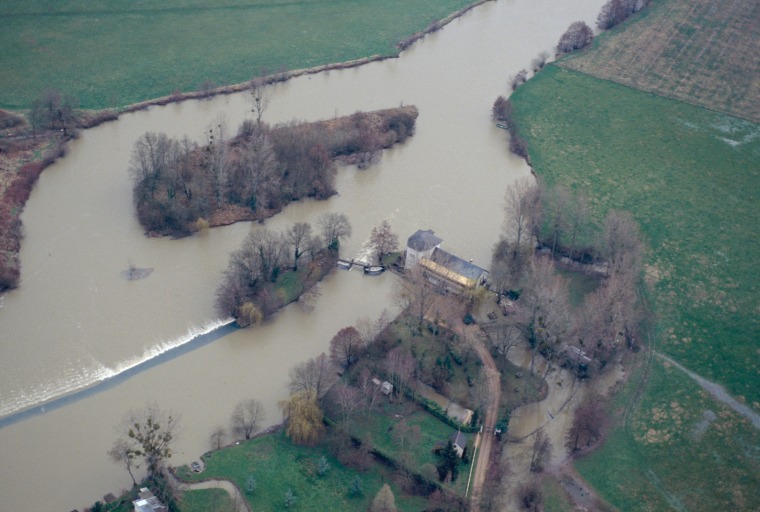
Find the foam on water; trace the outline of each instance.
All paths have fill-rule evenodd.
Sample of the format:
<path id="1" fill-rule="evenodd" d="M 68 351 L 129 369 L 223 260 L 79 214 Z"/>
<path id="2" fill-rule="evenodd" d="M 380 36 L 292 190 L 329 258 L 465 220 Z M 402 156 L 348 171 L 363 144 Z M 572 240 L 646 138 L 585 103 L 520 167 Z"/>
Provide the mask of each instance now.
<path id="1" fill-rule="evenodd" d="M 198 338 L 232 322 L 232 317 L 211 321 L 199 327 L 191 326 L 185 334 L 171 340 L 158 342 L 147 349 L 140 355 L 135 356 L 117 364 L 113 367 L 109 367 L 93 359 L 89 361 L 75 361 L 66 370 L 63 377 L 50 381 L 42 381 L 31 389 L 23 390 L 9 396 L 3 396 L 0 405 L 0 418 L 31 408 L 39 406 L 66 395 L 80 391 L 99 383 L 116 377 L 147 363 L 156 358 L 185 345 Z"/>

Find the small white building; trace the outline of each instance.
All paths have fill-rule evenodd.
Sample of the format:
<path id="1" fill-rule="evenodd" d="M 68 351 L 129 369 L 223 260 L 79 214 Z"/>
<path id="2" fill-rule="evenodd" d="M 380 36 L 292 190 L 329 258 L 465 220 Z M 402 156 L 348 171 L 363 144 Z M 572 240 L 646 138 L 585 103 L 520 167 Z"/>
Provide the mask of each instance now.
<path id="1" fill-rule="evenodd" d="M 134 512 L 165 512 L 168 510 L 153 494 L 148 488 L 141 488 L 138 494 L 139 499 L 133 501 Z"/>
<path id="2" fill-rule="evenodd" d="M 382 393 L 386 395 L 390 395 L 391 394 L 393 390 L 393 386 L 390 382 L 386 381 L 385 380 L 382 384 L 381 389 Z"/>

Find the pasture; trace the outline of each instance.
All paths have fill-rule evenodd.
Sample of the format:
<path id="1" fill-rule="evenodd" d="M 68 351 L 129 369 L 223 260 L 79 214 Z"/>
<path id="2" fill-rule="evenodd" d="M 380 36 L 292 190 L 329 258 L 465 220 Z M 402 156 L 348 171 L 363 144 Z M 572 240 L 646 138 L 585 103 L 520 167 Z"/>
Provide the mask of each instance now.
<path id="1" fill-rule="evenodd" d="M 394 55 L 401 40 L 469 4 L 470 0 L 420 0 L 413 2 L 398 0 L 236 0 L 170 0 L 166 1 L 144 0 L 127 3 L 103 0 L 95 1 L 8 0 L 0 8 L 0 108 L 27 109 L 45 88 L 54 87 L 77 98 L 81 108 L 92 109 L 116 107 L 180 92 L 199 91 L 205 84 L 226 85 L 244 82 L 261 73 L 305 68 L 375 55 Z"/>

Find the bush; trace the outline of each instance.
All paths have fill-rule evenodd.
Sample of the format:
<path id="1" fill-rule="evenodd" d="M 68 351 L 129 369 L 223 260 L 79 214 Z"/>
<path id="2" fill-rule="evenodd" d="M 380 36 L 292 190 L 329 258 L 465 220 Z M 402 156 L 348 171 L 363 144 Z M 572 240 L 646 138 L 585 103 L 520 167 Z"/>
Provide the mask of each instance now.
<path id="1" fill-rule="evenodd" d="M 577 21 L 572 23 L 561 37 L 556 48 L 558 53 L 568 53 L 585 47 L 593 41 L 593 31 L 584 21 Z"/>
<path id="2" fill-rule="evenodd" d="M 474 319 L 470 312 L 466 313 L 463 319 L 463 321 L 465 324 L 466 325 L 470 325 L 474 323 Z"/>

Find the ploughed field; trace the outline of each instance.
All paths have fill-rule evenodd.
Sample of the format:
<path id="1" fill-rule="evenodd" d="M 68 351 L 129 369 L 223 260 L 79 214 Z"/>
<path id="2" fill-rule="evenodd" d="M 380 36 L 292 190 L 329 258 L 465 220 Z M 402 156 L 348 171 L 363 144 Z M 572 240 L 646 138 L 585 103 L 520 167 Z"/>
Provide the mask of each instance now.
<path id="1" fill-rule="evenodd" d="M 129 3 L 79 0 L 64 3 L 42 0 L 8 0 L 0 6 L 0 78 L 0 108 L 26 109 L 45 88 L 55 87 L 78 98 L 81 108 L 96 109 L 120 106 L 171 94 L 176 91 L 199 91 L 205 82 L 221 85 L 244 82 L 261 73 L 304 68 L 376 55 L 394 55 L 401 40 L 471 3 L 467 0 L 418 0 L 414 2 L 399 0 L 251 0 L 247 1 L 195 0 L 142 1 Z"/>
<path id="2" fill-rule="evenodd" d="M 618 28 L 602 35 L 596 43 L 593 51 L 575 54 L 562 61 L 562 66 L 637 88 L 750 120 L 756 123 L 760 121 L 760 61 L 760 3 L 751 1 L 675 0 L 660 0 L 654 2 L 632 20 Z"/>

